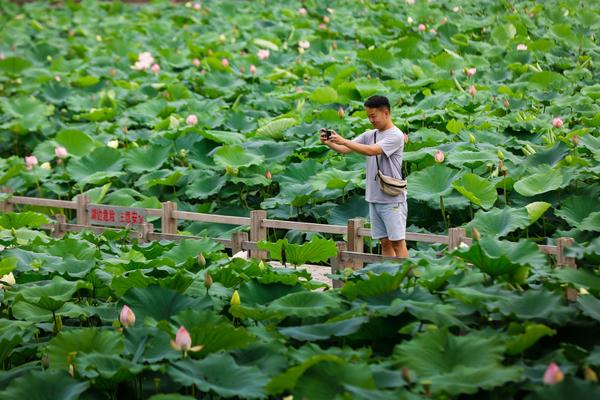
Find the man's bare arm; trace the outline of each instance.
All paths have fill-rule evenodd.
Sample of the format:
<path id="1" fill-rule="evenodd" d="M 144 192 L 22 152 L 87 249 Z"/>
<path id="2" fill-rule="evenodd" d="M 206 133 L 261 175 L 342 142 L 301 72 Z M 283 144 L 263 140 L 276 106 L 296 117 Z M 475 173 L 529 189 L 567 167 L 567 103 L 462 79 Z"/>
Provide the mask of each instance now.
<path id="1" fill-rule="evenodd" d="M 370 145 L 358 143 L 348 139 L 343 138 L 336 133 L 333 133 L 327 143 L 331 143 L 329 146 L 333 148 L 331 145 L 335 145 L 336 147 L 345 148 L 348 150 L 344 152 L 346 153 L 352 151 L 368 156 L 378 155 L 383 154 L 383 150 L 380 145 L 376 144 L 372 144 Z"/>

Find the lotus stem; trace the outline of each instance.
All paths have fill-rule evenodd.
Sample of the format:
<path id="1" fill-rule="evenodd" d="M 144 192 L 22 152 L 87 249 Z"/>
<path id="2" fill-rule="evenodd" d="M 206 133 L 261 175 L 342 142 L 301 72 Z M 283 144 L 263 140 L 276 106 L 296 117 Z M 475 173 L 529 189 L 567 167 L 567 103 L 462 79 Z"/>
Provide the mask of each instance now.
<path id="1" fill-rule="evenodd" d="M 440 206 L 443 220 L 446 230 L 449 229 L 448 222 L 446 218 L 445 208 L 443 198 L 443 196 L 440 196 Z"/>

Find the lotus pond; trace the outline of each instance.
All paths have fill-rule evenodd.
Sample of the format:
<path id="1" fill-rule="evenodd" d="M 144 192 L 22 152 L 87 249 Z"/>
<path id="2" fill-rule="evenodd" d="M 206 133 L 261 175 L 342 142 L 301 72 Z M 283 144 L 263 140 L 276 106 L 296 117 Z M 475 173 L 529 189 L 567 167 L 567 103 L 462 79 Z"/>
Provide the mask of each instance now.
<path id="1" fill-rule="evenodd" d="M 401 263 L 372 264 L 359 271 L 343 271 L 334 277 L 346 282 L 340 290 L 326 287 L 300 268 L 275 269 L 256 260 L 230 259 L 220 244 L 209 239 L 144 243 L 127 241 L 127 232 L 79 233 L 56 239 L 39 229 L 56 210 L 34 207 L 0 215 L 0 361 L 0 396 L 7 399 L 144 398 L 407 398 L 600 398 L 597 376 L 600 366 L 600 237 L 600 154 L 599 5 L 592 1 L 329 1 L 211 1 L 183 3 L 156 1 L 141 5 L 86 0 L 55 5 L 44 2 L 0 5 L 0 185 L 19 195 L 64 199 L 87 193 L 93 203 L 158 208 L 163 201 L 176 201 L 179 210 L 247 216 L 251 209 L 266 209 L 270 218 L 346 225 L 347 219 L 364 216 L 364 157 L 334 155 L 318 142 L 317 130 L 324 125 L 351 137 L 370 127 L 361 103 L 372 93 L 389 96 L 396 125 L 409 135 L 404 158 L 409 184 L 409 231 L 446 234 L 448 227 L 478 228 L 482 239 L 451 252 L 436 246 L 411 244 L 411 259 Z M 325 260 L 335 238 L 271 231 L 272 242 L 284 237 L 310 259 Z M 576 240 L 567 255 L 576 258 L 579 269 L 558 269 L 535 245 L 554 244 L 560 236 Z M 232 228 L 195 222 L 178 226 L 180 231 L 208 237 L 229 237 Z M 568 302 L 566 289 L 579 296 Z"/>

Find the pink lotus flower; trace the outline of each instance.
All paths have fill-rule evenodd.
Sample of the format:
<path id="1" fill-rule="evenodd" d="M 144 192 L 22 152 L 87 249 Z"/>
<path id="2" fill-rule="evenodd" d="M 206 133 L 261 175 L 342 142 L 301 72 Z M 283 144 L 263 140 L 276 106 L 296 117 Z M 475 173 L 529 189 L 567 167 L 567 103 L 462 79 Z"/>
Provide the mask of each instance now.
<path id="1" fill-rule="evenodd" d="M 192 62 L 192 63 L 196 68 L 200 66 L 201 61 L 197 58 L 194 58 Z"/>
<path id="2" fill-rule="evenodd" d="M 302 16 L 306 16 L 307 14 L 307 9 L 303 7 L 302 7 L 298 9 L 298 13 Z"/>
<path id="3" fill-rule="evenodd" d="M 553 127 L 558 128 L 562 127 L 564 123 L 563 120 L 559 117 L 555 117 L 554 119 L 553 117 L 552 123 Z"/>
<path id="4" fill-rule="evenodd" d="M 36 157 L 32 155 L 30 156 L 26 156 L 25 159 L 25 165 L 27 170 L 31 170 L 34 166 L 38 164 L 38 162 L 37 157 Z"/>
<path id="5" fill-rule="evenodd" d="M 123 305 L 122 309 L 120 313 L 120 321 L 122 325 L 126 328 L 135 324 L 136 318 L 134 313 L 127 305 Z"/>
<path id="6" fill-rule="evenodd" d="M 270 171 L 268 170 L 267 170 L 265 175 L 266 179 L 270 180 L 272 179 L 272 175 Z"/>
<path id="7" fill-rule="evenodd" d="M 54 80 L 58 82 L 61 82 L 61 77 L 59 75 L 55 75 L 57 76 L 54 76 Z"/>
<path id="8" fill-rule="evenodd" d="M 298 42 L 299 47 L 303 49 L 308 49 L 310 46 L 310 42 L 305 40 L 302 40 Z"/>
<path id="9" fill-rule="evenodd" d="M 543 379 L 543 383 L 547 385 L 553 385 L 559 383 L 564 379 L 564 375 L 556 363 L 551 362 L 548 366 L 544 374 Z"/>
<path id="10" fill-rule="evenodd" d="M 516 48 L 519 51 L 527 51 L 528 49 L 528 47 L 524 44 L 518 44 Z"/>
<path id="11" fill-rule="evenodd" d="M 61 146 L 62 147 L 56 147 L 55 150 L 55 154 L 57 157 L 62 159 L 67 157 L 68 155 L 67 149 L 66 148 Z"/>
<path id="12" fill-rule="evenodd" d="M 426 29 L 426 25 L 421 23 L 421 24 L 418 25 L 418 31 L 420 32 L 424 32 Z"/>
<path id="13" fill-rule="evenodd" d="M 227 58 L 222 58 L 221 61 L 221 65 L 226 68 L 229 66 L 229 62 Z"/>
<path id="14" fill-rule="evenodd" d="M 145 70 L 149 69 L 152 65 L 154 61 L 154 59 L 150 52 L 143 52 L 138 55 L 138 59 L 134 65 L 133 68 L 137 70 Z"/>
<path id="15" fill-rule="evenodd" d="M 304 90 L 300 87 L 296 87 L 295 92 L 298 93 L 302 93 L 303 91 Z"/>
<path id="16" fill-rule="evenodd" d="M 445 156 L 442 150 L 437 149 L 435 153 L 434 158 L 436 163 L 443 163 L 445 159 Z"/>
<path id="17" fill-rule="evenodd" d="M 203 346 L 192 346 L 192 342 L 191 337 L 189 333 L 184 326 L 180 326 L 176 334 L 175 341 L 171 341 L 171 346 L 176 350 L 184 352 L 186 355 L 188 351 L 192 351 L 196 352 L 201 350 Z"/>
<path id="18" fill-rule="evenodd" d="M 264 60 L 268 58 L 270 54 L 269 50 L 263 49 L 262 49 L 257 52 L 257 55 L 260 60 Z"/>
<path id="19" fill-rule="evenodd" d="M 198 10 L 197 11 L 201 9 L 201 4 L 199 3 L 194 3 L 193 6 L 194 10 Z"/>
<path id="20" fill-rule="evenodd" d="M 198 119 L 196 115 L 192 114 L 186 118 L 186 123 L 191 126 L 196 125 L 198 121 Z"/>
<path id="21" fill-rule="evenodd" d="M 323 30 L 327 29 L 327 25 L 325 23 L 321 23 L 320 25 L 319 23 L 319 29 Z"/>
<path id="22" fill-rule="evenodd" d="M 476 73 L 477 71 L 475 67 L 474 67 L 466 69 L 466 73 L 467 77 L 473 77 Z"/>
<path id="23" fill-rule="evenodd" d="M 252 75 L 255 75 L 257 71 L 257 70 L 256 66 L 252 64 L 251 66 L 250 64 L 249 70 Z"/>
<path id="24" fill-rule="evenodd" d="M 476 95 L 477 91 L 474 85 L 470 85 L 469 90 L 468 88 L 468 92 L 473 98 Z"/>
<path id="25" fill-rule="evenodd" d="M 432 34 L 436 34 L 438 32 L 433 28 L 432 28 L 428 31 Z"/>
<path id="26" fill-rule="evenodd" d="M 151 66 L 151 70 L 154 74 L 158 74 L 160 71 L 160 66 L 156 63 Z"/>

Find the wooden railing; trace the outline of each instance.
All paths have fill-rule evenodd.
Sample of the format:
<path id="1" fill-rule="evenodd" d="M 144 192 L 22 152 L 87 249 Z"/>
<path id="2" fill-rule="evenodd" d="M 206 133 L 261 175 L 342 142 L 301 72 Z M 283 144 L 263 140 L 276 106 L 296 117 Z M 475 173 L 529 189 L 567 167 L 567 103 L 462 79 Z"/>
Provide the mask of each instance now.
<path id="1" fill-rule="evenodd" d="M 235 232 L 231 239 L 213 238 L 235 253 L 241 250 L 248 250 L 251 256 L 261 259 L 267 259 L 266 253 L 257 247 L 258 241 L 267 240 L 267 228 L 282 229 L 345 235 L 347 241 L 337 242 L 338 255 L 330 261 L 333 273 L 347 267 L 358 269 L 365 263 L 399 259 L 395 257 L 364 253 L 364 237 L 371 237 L 371 229 L 364 227 L 362 219 L 350 219 L 346 226 L 268 219 L 265 210 L 252 210 L 249 217 L 242 217 L 179 211 L 175 202 L 164 202 L 161 209 L 145 208 L 147 215 L 161 218 L 161 232 L 154 232 L 154 225 L 150 223 L 141 224 L 139 229 L 131 232 L 131 235 L 141 241 L 164 240 L 178 240 L 200 238 L 195 236 L 177 234 L 177 225 L 179 220 L 204 222 L 245 226 L 249 226 L 249 237 L 247 232 Z M 24 205 L 76 210 L 76 224 L 68 223 L 64 214 L 54 214 L 55 223 L 42 227 L 51 231 L 53 236 L 59 237 L 65 232 L 75 232 L 87 229 L 99 233 L 112 228 L 89 225 L 87 207 L 91 204 L 88 195 L 79 195 L 72 201 L 14 196 L 0 202 L 0 212 L 12 212 L 15 205 Z M 407 232 L 405 240 L 447 245 L 450 250 L 458 247 L 461 243 L 470 244 L 471 240 L 463 228 L 450 228 L 448 235 L 442 235 Z M 555 256 L 558 266 L 576 267 L 575 259 L 565 255 L 565 249 L 574 243 L 572 238 L 559 238 L 556 245 L 538 245 L 541 252 Z"/>

